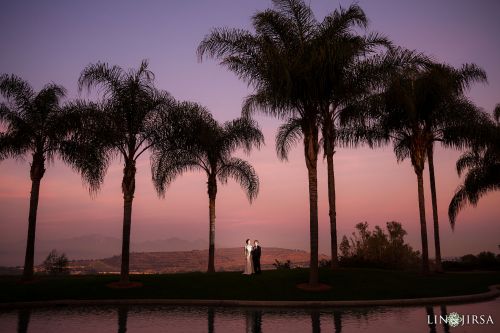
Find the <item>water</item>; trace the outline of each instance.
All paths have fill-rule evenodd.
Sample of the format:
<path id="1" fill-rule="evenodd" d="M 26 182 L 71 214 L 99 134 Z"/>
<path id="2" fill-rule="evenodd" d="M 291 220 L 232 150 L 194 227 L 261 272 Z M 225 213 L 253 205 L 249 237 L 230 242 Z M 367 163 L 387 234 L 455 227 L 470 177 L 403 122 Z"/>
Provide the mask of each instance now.
<path id="1" fill-rule="evenodd" d="M 290 333 L 297 332 L 374 332 L 378 333 L 395 332 L 500 332 L 500 298 L 490 301 L 477 303 L 433 306 L 349 308 L 301 309 L 202 307 L 141 306 L 97 307 L 60 307 L 4 310 L 0 310 L 0 332 L 76 332 L 80 333 L 117 332 L 212 332 L 216 333 L 231 332 L 273 333 L 284 332 Z M 491 315 L 495 325 L 468 325 L 452 327 L 442 323 L 428 325 L 427 315 L 438 315 L 454 312 L 464 315 Z"/>

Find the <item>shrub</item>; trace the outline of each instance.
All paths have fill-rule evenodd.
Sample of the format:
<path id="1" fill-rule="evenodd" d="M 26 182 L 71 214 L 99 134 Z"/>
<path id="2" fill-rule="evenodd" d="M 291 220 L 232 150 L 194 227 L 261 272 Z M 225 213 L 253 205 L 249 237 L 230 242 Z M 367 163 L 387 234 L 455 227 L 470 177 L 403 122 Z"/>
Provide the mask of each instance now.
<path id="1" fill-rule="evenodd" d="M 392 221 L 386 223 L 387 234 L 380 226 L 375 226 L 374 230 L 370 230 L 367 222 L 357 223 L 355 231 L 349 239 L 344 235 L 340 244 L 340 265 L 350 267 L 370 267 L 400 269 L 406 269 L 418 267 L 420 260 L 420 252 L 412 250 L 412 247 L 405 243 L 404 238 L 407 233 L 399 222 Z"/>
<path id="2" fill-rule="evenodd" d="M 331 260 L 323 259 L 322 258 L 319 262 L 319 267 L 322 268 L 327 268 L 331 266 Z"/>
<path id="3" fill-rule="evenodd" d="M 69 263 L 68 259 L 64 253 L 59 254 L 54 248 L 49 254 L 43 263 L 44 269 L 47 274 L 52 275 L 64 275 L 69 273 L 68 263 Z"/>
<path id="4" fill-rule="evenodd" d="M 286 262 L 280 262 L 279 260 L 275 259 L 275 263 L 273 263 L 273 266 L 278 270 L 282 270 L 291 269 L 291 261 L 289 260 L 284 261 Z"/>
<path id="5" fill-rule="evenodd" d="M 444 270 L 455 271 L 482 270 L 500 270 L 500 256 L 488 251 L 483 251 L 477 255 L 469 254 L 465 255 L 461 257 L 456 260 L 451 260 L 443 261 L 442 265 Z"/>

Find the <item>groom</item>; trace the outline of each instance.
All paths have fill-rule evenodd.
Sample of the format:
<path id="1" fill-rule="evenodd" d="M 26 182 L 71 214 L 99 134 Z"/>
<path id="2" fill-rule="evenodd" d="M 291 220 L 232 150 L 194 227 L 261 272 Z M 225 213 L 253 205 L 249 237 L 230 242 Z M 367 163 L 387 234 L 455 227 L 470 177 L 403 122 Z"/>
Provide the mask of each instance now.
<path id="1" fill-rule="evenodd" d="M 259 245 L 259 244 L 258 240 L 254 240 L 254 245 L 251 252 L 254 270 L 255 274 L 261 274 L 260 260 L 261 254 L 261 248 Z"/>

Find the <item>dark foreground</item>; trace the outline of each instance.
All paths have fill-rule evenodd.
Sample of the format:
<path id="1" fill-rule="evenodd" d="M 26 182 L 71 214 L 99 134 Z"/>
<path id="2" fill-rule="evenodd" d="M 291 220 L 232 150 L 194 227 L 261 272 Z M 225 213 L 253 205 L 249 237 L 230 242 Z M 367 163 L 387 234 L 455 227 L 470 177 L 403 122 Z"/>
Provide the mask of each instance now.
<path id="1" fill-rule="evenodd" d="M 423 276 L 415 272 L 408 272 L 372 269 L 358 269 L 348 268 L 333 272 L 327 269 L 321 270 L 320 280 L 332 286 L 331 290 L 318 293 L 304 291 L 296 288 L 297 284 L 307 281 L 308 273 L 307 269 L 279 270 L 266 271 L 261 275 L 245 276 L 238 272 L 221 272 L 212 274 L 200 273 L 191 273 L 156 275 L 132 275 L 132 281 L 141 281 L 144 287 L 129 289 L 112 289 L 105 285 L 118 280 L 118 276 L 112 275 L 51 277 L 39 276 L 34 283 L 24 284 L 19 282 L 19 277 L 7 276 L 0 276 L 0 302 L 34 301 L 47 300 L 78 299 L 215 299 L 250 300 L 363 300 L 451 296 L 487 292 L 490 285 L 500 284 L 500 272 L 443 273 Z"/>

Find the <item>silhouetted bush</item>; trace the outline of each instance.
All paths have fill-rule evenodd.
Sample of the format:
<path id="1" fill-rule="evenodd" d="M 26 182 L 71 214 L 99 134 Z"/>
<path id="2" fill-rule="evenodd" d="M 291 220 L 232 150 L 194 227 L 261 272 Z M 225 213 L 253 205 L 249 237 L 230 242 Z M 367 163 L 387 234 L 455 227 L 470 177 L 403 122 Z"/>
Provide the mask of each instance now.
<path id="1" fill-rule="evenodd" d="M 291 269 L 291 261 L 289 260 L 284 261 L 286 262 L 280 262 L 279 260 L 275 259 L 275 263 L 273 263 L 273 266 L 278 270 Z"/>
<path id="2" fill-rule="evenodd" d="M 482 251 L 478 255 L 468 254 L 463 256 L 456 260 L 447 260 L 442 262 L 443 269 L 451 271 L 458 271 L 481 270 L 500 270 L 500 256 L 488 251 Z"/>
<path id="3" fill-rule="evenodd" d="M 46 273 L 50 275 L 62 275 L 69 274 L 68 263 L 69 263 L 68 259 L 64 253 L 59 254 L 54 248 L 49 254 L 43 263 L 44 268 Z"/>
<path id="4" fill-rule="evenodd" d="M 340 251 L 339 262 L 341 266 L 348 267 L 362 267 L 379 268 L 402 269 L 412 269 L 418 267 L 421 259 L 419 251 L 414 251 L 411 246 L 405 243 L 404 237 L 407 233 L 403 228 L 400 222 L 386 222 L 387 234 L 379 226 L 375 226 L 374 230 L 370 231 L 367 222 L 359 223 L 355 226 L 357 232 L 353 232 L 349 239 L 344 235 L 340 244 Z"/>
<path id="5" fill-rule="evenodd" d="M 331 266 L 331 260 L 323 259 L 322 258 L 319 262 L 319 267 L 322 268 L 327 268 Z"/>

